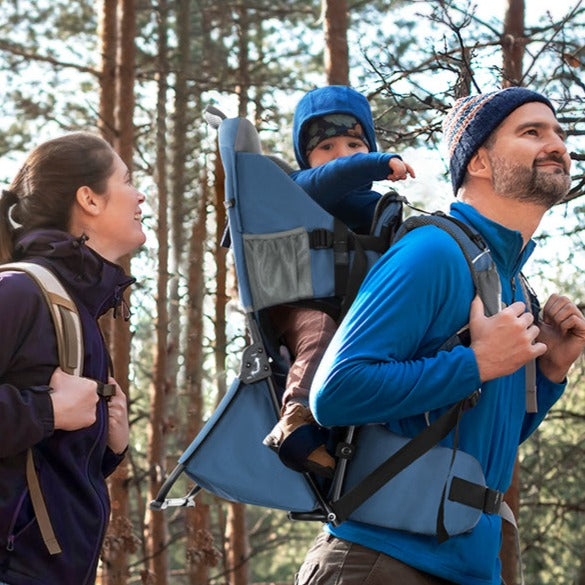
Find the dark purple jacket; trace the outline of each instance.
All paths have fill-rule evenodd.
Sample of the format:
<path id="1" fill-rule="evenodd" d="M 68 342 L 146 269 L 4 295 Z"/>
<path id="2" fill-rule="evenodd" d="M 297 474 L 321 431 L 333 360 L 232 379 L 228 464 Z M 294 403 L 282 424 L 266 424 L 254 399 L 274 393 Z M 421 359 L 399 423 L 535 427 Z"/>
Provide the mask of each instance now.
<path id="1" fill-rule="evenodd" d="M 49 380 L 58 363 L 56 340 L 48 308 L 37 285 L 24 273 L 0 272 L 0 580 L 13 585 L 88 585 L 94 583 L 97 564 L 110 509 L 105 479 L 122 459 L 107 447 L 107 408 L 103 398 L 97 405 L 97 421 L 92 426 L 73 432 L 54 430 L 52 404 L 49 395 Z M 15 260 L 33 261 L 49 268 L 59 277 L 79 309 L 83 330 L 85 350 L 84 375 L 106 382 L 108 374 L 108 356 L 97 322 L 98 317 L 121 302 L 123 290 L 133 282 L 120 267 L 105 260 L 77 239 L 63 232 L 54 230 L 39 230 L 22 237 L 15 248 Z M 42 540 L 27 490 L 25 471 L 26 451 L 32 446 L 41 487 L 56 536 L 63 550 L 62 554 L 50 556 Z"/>

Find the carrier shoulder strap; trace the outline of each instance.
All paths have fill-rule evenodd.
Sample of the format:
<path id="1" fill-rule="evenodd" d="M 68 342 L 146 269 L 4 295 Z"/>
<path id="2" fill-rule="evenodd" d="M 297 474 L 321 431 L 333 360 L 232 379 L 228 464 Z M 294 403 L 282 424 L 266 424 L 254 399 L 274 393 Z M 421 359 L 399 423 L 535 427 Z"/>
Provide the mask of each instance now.
<path id="1" fill-rule="evenodd" d="M 526 409 L 527 413 L 534 413 L 538 412 L 538 407 L 536 381 L 536 360 L 532 360 L 525 365 L 526 405 Z M 524 274 L 520 273 L 519 280 L 522 290 L 525 302 L 535 316 L 535 322 L 539 310 L 537 297 L 531 288 Z"/>
<path id="2" fill-rule="evenodd" d="M 45 299 L 54 324 L 57 342 L 60 367 L 67 373 L 75 375 L 82 375 L 84 353 L 82 329 L 77 307 L 61 283 L 49 269 L 37 264 L 26 262 L 16 262 L 0 265 L 0 271 L 14 271 L 26 273 L 33 279 L 42 292 Z M 27 453 L 26 473 L 29 492 L 41 534 L 48 550 L 51 555 L 60 554 L 62 550 L 54 533 L 35 467 L 32 447 Z"/>
<path id="3" fill-rule="evenodd" d="M 488 247 L 483 238 L 474 228 L 453 217 L 440 212 L 434 214 L 412 217 L 407 219 L 397 234 L 396 241 L 413 229 L 425 225 L 434 225 L 446 231 L 454 238 L 464 255 L 470 270 L 476 292 L 483 301 L 486 316 L 496 315 L 503 307 L 500 278 Z M 538 412 L 536 386 L 536 361 L 532 360 L 525 365 L 526 413 L 533 413 Z M 443 343 L 439 350 L 449 350 L 458 345 L 470 345 L 469 329 L 467 324 Z M 538 312 L 538 302 L 535 294 L 530 287 L 525 276 L 520 272 L 519 281 L 527 307 L 536 316 Z"/>
<path id="4" fill-rule="evenodd" d="M 436 212 L 432 214 L 410 217 L 403 224 L 398 232 L 394 241 L 396 242 L 409 232 L 419 227 L 427 225 L 433 225 L 445 231 L 452 236 L 460 248 L 468 265 L 476 293 L 480 296 L 484 305 L 486 315 L 490 316 L 496 314 L 503 308 L 501 284 L 497 269 L 490 254 L 489 248 L 480 234 L 472 227 L 456 219 L 441 212 Z"/>

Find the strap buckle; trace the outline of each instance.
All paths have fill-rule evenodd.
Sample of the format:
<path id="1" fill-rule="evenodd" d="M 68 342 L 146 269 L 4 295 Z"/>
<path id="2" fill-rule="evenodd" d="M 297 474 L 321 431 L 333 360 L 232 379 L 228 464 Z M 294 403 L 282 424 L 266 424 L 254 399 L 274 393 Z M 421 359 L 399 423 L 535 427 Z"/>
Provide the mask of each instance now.
<path id="1" fill-rule="evenodd" d="M 465 400 L 463 406 L 463 413 L 475 407 L 479 400 L 481 396 L 481 388 L 479 388 L 470 395 Z"/>
<path id="2" fill-rule="evenodd" d="M 483 511 L 488 514 L 499 514 L 502 503 L 503 502 L 504 494 L 503 492 L 489 488 L 486 488 L 484 498 Z"/>
<path id="3" fill-rule="evenodd" d="M 312 249 L 324 249 L 333 247 L 334 236 L 332 232 L 324 228 L 317 228 L 309 232 L 309 244 Z"/>
<path id="4" fill-rule="evenodd" d="M 114 396 L 116 392 L 116 388 L 114 384 L 104 383 L 100 381 L 96 380 L 97 386 L 97 394 L 102 397 L 109 401 L 113 395 Z"/>

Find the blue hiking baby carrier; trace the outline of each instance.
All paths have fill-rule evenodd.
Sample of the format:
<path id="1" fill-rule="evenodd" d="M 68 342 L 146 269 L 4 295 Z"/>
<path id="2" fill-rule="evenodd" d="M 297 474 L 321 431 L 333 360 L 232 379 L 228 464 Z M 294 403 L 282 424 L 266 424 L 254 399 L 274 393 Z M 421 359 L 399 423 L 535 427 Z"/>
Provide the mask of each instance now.
<path id="1" fill-rule="evenodd" d="M 180 458 L 150 508 L 161 510 L 171 506 L 190 506 L 201 489 L 225 499 L 288 511 L 291 519 L 328 521 L 336 525 L 348 519 L 437 537 L 441 540 L 473 529 L 482 513 L 500 513 L 503 493 L 488 488 L 479 462 L 464 452 L 438 445 L 456 426 L 461 415 L 478 401 L 480 390 L 456 405 L 412 440 L 395 434 L 379 424 L 330 430 L 330 450 L 338 460 L 332 481 L 288 469 L 262 441 L 278 420 L 287 367 L 270 332 L 265 309 L 284 303 L 341 300 L 341 314 L 347 308 L 366 272 L 396 238 L 421 225 L 434 224 L 449 232 L 457 241 L 468 262 L 473 280 L 489 315 L 500 310 L 500 280 L 483 238 L 467 226 L 441 213 L 402 220 L 403 198 L 392 192 L 381 198 L 370 235 L 358 236 L 325 211 L 287 175 L 285 163 L 262 154 L 258 135 L 252 124 L 244 118 L 227 119 L 217 110 L 210 108 L 207 117 L 218 128 L 220 153 L 225 172 L 225 202 L 241 303 L 246 314 L 250 345 L 243 351 L 240 375 L 235 379 L 217 409 Z M 174 484 L 184 472 L 196 485 L 184 498 L 166 498 Z M 466 331 L 460 331 L 444 342 L 443 350 L 466 341 Z"/>

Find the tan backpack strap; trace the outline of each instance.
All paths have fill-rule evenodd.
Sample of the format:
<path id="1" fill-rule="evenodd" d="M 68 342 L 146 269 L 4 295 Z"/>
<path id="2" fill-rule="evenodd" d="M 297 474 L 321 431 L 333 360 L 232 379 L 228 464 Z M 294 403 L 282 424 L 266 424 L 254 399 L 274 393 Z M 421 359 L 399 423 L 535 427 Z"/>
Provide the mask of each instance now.
<path id="1" fill-rule="evenodd" d="M 26 475 L 29 492 L 37 521 L 41 534 L 50 555 L 60 554 L 62 550 L 53 530 L 51 522 L 40 486 L 34 463 L 33 450 L 29 448 L 27 452 Z"/>
<path id="2" fill-rule="evenodd" d="M 27 262 L 14 262 L 0 266 L 0 270 L 25 272 L 36 282 L 44 296 L 55 326 L 60 367 L 67 373 L 74 375 L 82 375 L 84 350 L 81 323 L 76 305 L 71 299 L 69 295 L 61 283 L 51 271 L 43 266 Z"/>
<path id="3" fill-rule="evenodd" d="M 36 283 L 42 292 L 45 299 L 54 324 L 60 367 L 65 372 L 74 375 L 82 375 L 84 354 L 83 339 L 80 317 L 76 306 L 61 283 L 49 269 L 33 263 L 22 262 L 0 265 L 0 271 L 15 271 L 27 273 Z M 26 476 L 30 497 L 40 531 L 48 551 L 52 555 L 58 554 L 62 551 L 53 529 L 34 464 L 33 448 L 27 450 Z"/>

